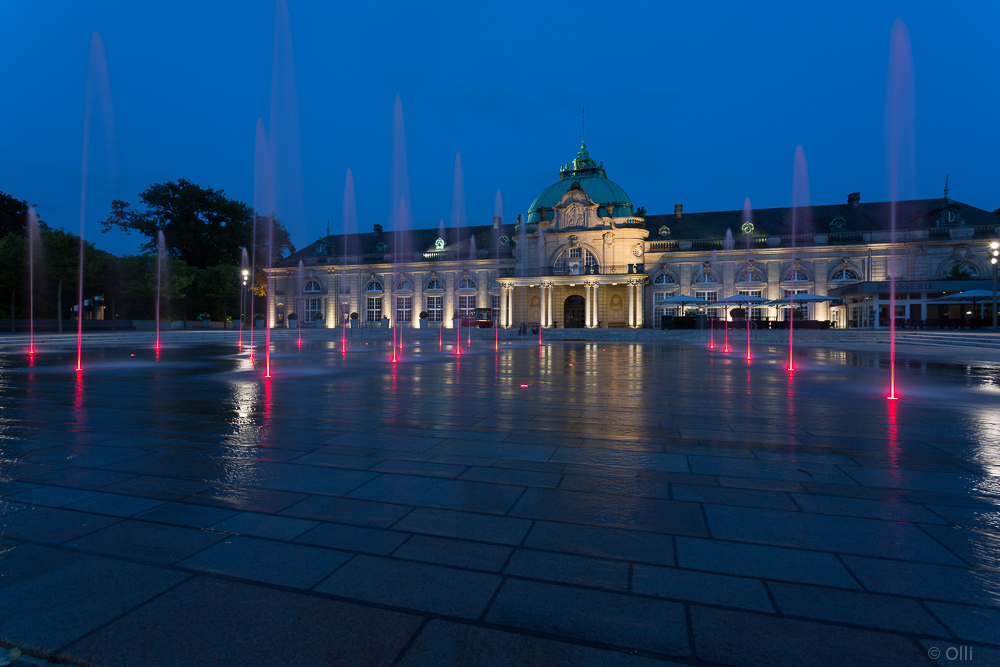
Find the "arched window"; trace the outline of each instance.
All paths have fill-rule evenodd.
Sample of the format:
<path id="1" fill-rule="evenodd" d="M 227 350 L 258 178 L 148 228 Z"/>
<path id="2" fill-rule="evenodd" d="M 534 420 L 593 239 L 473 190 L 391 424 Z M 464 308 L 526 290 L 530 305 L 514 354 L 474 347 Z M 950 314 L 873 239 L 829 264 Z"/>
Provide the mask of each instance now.
<path id="1" fill-rule="evenodd" d="M 848 267 L 842 267 L 833 272 L 830 281 L 858 281 L 861 279 L 859 273 L 853 269 Z"/>
<path id="2" fill-rule="evenodd" d="M 377 281 L 371 281 L 366 287 L 366 292 L 383 292 L 383 287 L 381 283 Z"/>
<path id="3" fill-rule="evenodd" d="M 713 270 L 703 271 L 696 275 L 693 282 L 696 284 L 710 284 L 721 283 L 720 277 L 717 271 Z"/>
<path id="4" fill-rule="evenodd" d="M 433 279 L 427 283 L 426 290 L 429 291 L 443 291 L 442 283 L 437 279 Z"/>
<path id="5" fill-rule="evenodd" d="M 306 293 L 317 293 L 322 292 L 322 288 L 318 282 L 314 280 L 309 280 L 304 286 L 303 291 Z"/>
<path id="6" fill-rule="evenodd" d="M 963 262 L 959 261 L 952 264 L 948 270 L 944 273 L 944 277 L 952 279 L 968 279 L 978 277 L 980 274 L 978 267 L 969 262 Z"/>
<path id="7" fill-rule="evenodd" d="M 477 285 L 471 278 L 466 278 L 461 280 L 459 284 L 458 289 L 463 290 L 473 290 L 478 289 Z"/>
<path id="8" fill-rule="evenodd" d="M 397 283 L 395 287 L 396 291 L 412 291 L 413 287 L 412 283 L 407 279 L 403 278 Z"/>
<path id="9" fill-rule="evenodd" d="M 597 273 L 599 265 L 595 255 L 591 252 L 581 247 L 569 248 L 558 257 L 553 264 L 553 274 L 564 274 Z M 582 259 L 582 266 L 579 265 Z"/>
<path id="10" fill-rule="evenodd" d="M 672 275 L 668 273 L 662 273 L 654 279 L 654 285 L 676 285 L 677 283 L 676 278 Z"/>
<path id="11" fill-rule="evenodd" d="M 502 289 L 501 288 L 501 286 L 497 279 L 492 279 L 494 280 L 490 283 L 489 290 L 493 291 Z"/>
<path id="12" fill-rule="evenodd" d="M 800 267 L 798 268 L 793 267 L 786 270 L 781 279 L 786 282 L 808 282 L 810 279 L 808 275 L 804 269 Z"/>
<path id="13" fill-rule="evenodd" d="M 754 267 L 750 268 L 746 268 L 739 273 L 736 278 L 736 282 L 741 283 L 761 283 L 765 282 L 765 277 L 764 273 L 761 269 Z"/>

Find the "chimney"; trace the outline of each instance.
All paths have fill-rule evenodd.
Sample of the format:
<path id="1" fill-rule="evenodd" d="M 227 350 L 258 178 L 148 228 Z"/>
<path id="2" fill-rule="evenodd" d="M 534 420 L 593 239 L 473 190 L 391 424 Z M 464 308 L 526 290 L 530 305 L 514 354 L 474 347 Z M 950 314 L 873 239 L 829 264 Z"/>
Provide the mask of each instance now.
<path id="1" fill-rule="evenodd" d="M 681 204 L 675 204 L 674 211 L 674 212 L 676 218 L 681 218 L 682 216 L 682 211 L 683 205 Z"/>
<path id="2" fill-rule="evenodd" d="M 498 228 L 500 226 L 501 218 L 498 216 L 494 216 L 493 219 L 493 225 L 494 229 Z"/>
<path id="3" fill-rule="evenodd" d="M 374 234 L 379 236 L 382 232 L 383 226 L 380 224 L 374 224 Z"/>
<path id="4" fill-rule="evenodd" d="M 858 192 L 848 194 L 848 203 L 853 209 L 859 206 L 861 193 Z"/>

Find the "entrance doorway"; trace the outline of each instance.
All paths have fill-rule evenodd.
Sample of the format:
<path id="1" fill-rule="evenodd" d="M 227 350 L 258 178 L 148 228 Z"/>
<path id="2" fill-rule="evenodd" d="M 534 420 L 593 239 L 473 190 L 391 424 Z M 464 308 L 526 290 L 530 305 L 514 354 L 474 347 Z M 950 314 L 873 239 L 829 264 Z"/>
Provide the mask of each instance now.
<path id="1" fill-rule="evenodd" d="M 567 298 L 564 305 L 564 328 L 580 328 L 584 327 L 585 308 L 585 301 L 583 297 L 578 295 L 572 295 Z"/>

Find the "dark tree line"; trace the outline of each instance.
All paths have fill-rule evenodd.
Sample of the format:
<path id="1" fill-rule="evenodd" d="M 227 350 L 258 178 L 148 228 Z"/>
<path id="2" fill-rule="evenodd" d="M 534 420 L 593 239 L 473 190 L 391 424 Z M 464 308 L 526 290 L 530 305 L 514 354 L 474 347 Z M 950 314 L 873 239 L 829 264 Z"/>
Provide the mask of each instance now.
<path id="1" fill-rule="evenodd" d="M 139 254 L 116 256 L 97 249 L 91 241 L 84 244 L 84 298 L 104 296 L 105 318 L 129 319 L 152 319 L 155 313 L 158 258 L 158 232 L 164 232 L 166 256 L 162 282 L 161 319 L 191 319 L 205 311 L 218 321 L 227 316 L 238 316 L 242 279 L 240 274 L 242 249 L 252 258 L 253 224 L 257 225 L 256 264 L 252 288 L 258 296 L 266 295 L 266 281 L 262 268 L 267 266 L 268 252 L 276 260 L 295 249 L 283 224 L 272 216 L 259 216 L 245 203 L 225 197 L 224 191 L 201 187 L 183 179 L 151 186 L 139 194 L 140 207 L 118 200 L 112 202 L 109 217 L 101 222 L 104 232 L 114 227 L 146 237 Z M 71 319 L 79 282 L 79 236 L 40 221 L 34 273 L 34 310 L 36 319 Z M 0 319 L 19 318 L 28 318 L 29 250 L 26 202 L 0 191 Z M 273 244 L 268 243 L 267 225 L 273 221 Z"/>

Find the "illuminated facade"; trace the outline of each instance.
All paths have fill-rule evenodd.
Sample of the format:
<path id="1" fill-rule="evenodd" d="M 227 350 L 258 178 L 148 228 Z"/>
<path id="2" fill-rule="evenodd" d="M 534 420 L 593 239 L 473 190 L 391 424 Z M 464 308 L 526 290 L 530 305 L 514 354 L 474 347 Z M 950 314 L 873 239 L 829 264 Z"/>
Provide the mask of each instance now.
<path id="1" fill-rule="evenodd" d="M 673 214 L 653 215 L 634 207 L 624 190 L 610 179 L 583 145 L 572 163 L 561 167 L 558 181 L 538 194 L 523 219 L 457 229 L 386 232 L 377 224 L 371 233 L 327 236 L 299 251 L 273 269 L 270 323 L 284 327 L 290 313 L 324 328 L 350 326 L 352 312 L 357 326 L 421 326 L 420 313 L 428 313 L 423 326 L 452 328 L 456 317 L 471 317 L 476 309 L 488 308 L 503 328 L 523 323 L 562 328 L 656 327 L 662 315 L 675 313 L 656 306 L 655 300 L 682 293 L 713 301 L 744 292 L 775 300 L 800 291 L 843 298 L 842 302 L 808 305 L 808 319 L 829 320 L 836 326 L 885 326 L 888 320 L 887 278 L 895 273 L 898 283 L 897 318 L 925 320 L 943 316 L 950 308 L 925 303 L 945 292 L 989 284 L 988 244 L 998 236 L 998 215 L 951 200 L 946 186 L 943 198 L 899 202 L 895 206 L 897 238 L 894 260 L 889 238 L 893 207 L 887 203 L 861 203 L 859 193 L 849 195 L 846 204 L 754 211 L 749 219 L 741 210 L 685 214 L 678 204 Z M 752 309 L 752 316 L 766 320 L 787 318 L 787 311 L 766 307 Z"/>

